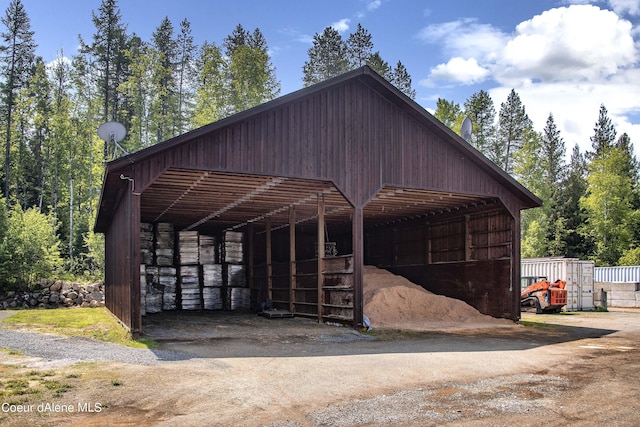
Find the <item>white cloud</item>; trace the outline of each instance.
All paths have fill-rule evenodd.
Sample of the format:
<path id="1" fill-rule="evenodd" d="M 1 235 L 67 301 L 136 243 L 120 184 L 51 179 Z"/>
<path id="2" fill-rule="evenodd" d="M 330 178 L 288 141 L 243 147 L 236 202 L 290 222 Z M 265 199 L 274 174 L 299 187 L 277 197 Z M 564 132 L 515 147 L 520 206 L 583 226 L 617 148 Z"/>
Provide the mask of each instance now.
<path id="1" fill-rule="evenodd" d="M 305 44 L 312 44 L 313 40 L 313 36 L 305 33 L 301 33 L 297 30 L 293 28 L 283 28 L 285 29 L 278 30 L 278 32 L 295 41 Z"/>
<path id="2" fill-rule="evenodd" d="M 637 56 L 631 31 L 631 23 L 620 19 L 615 13 L 593 6 L 586 5 L 557 8 L 546 11 L 516 26 L 516 34 L 507 44 L 501 53 L 498 63 L 501 71 L 497 77 L 502 75 L 506 78 L 516 76 L 547 81 L 588 80 L 612 75 L 620 70 L 635 63 Z"/>
<path id="3" fill-rule="evenodd" d="M 637 0 L 608 0 L 613 10 L 619 15 L 628 14 L 632 16 L 640 16 L 640 2 Z"/>
<path id="4" fill-rule="evenodd" d="M 495 59 L 496 54 L 507 41 L 507 36 L 497 29 L 487 24 L 479 24 L 476 19 L 467 18 L 465 19 L 427 26 L 418 33 L 417 37 L 425 42 L 429 43 L 442 45 L 444 51 L 454 56 L 477 58 L 479 61 Z"/>
<path id="5" fill-rule="evenodd" d="M 347 31 L 350 27 L 349 25 L 351 21 L 349 18 L 344 18 L 340 20 L 331 24 L 330 26 L 334 29 L 340 33 Z"/>
<path id="6" fill-rule="evenodd" d="M 565 141 L 568 153 L 577 142 L 583 152 L 591 148 L 590 140 L 601 103 L 605 105 L 619 135 L 628 133 L 640 158 L 640 70 L 640 43 L 633 38 L 640 36 L 640 30 L 614 12 L 589 4 L 597 1 L 581 0 L 570 0 L 571 6 L 550 9 L 519 24 L 509 33 L 471 19 L 467 19 L 431 25 L 423 29 L 417 36 L 427 43 L 442 44 L 442 53 L 448 55 L 449 60 L 430 69 L 427 78 L 421 81 L 421 85 L 445 87 L 449 84 L 475 84 L 483 81 L 496 83 L 494 88 L 484 87 L 491 95 L 497 110 L 512 88 L 518 92 L 536 128 L 541 131 L 550 112 L 552 113 Z M 640 1 L 608 0 L 617 13 L 640 14 Z"/>
<path id="7" fill-rule="evenodd" d="M 381 6 L 382 2 L 382 0 L 372 0 L 374 1 L 370 1 L 367 5 L 367 10 L 369 11 L 373 11 L 377 9 Z"/>
<path id="8" fill-rule="evenodd" d="M 429 78 L 420 84 L 429 85 L 434 82 L 439 80 L 452 81 L 464 84 L 472 84 L 484 81 L 490 73 L 490 71 L 480 66 L 475 58 L 466 59 L 459 57 L 454 57 L 445 64 L 440 64 L 433 68 L 430 73 Z"/>

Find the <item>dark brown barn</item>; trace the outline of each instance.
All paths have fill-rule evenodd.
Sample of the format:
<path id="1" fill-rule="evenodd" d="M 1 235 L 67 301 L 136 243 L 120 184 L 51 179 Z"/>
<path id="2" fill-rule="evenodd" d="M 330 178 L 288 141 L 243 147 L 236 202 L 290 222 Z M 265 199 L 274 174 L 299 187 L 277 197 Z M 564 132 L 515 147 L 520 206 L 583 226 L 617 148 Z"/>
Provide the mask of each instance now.
<path id="1" fill-rule="evenodd" d="M 253 308 L 269 297 L 276 308 L 323 321 L 332 320 L 357 327 L 363 323 L 363 265 L 376 265 L 406 277 L 433 292 L 461 299 L 486 314 L 513 319 L 519 318 L 520 234 L 520 210 L 540 206 L 540 200 L 419 106 L 366 66 L 288 95 L 108 163 L 95 230 L 105 234 L 106 305 L 134 333 L 141 331 L 140 250 L 140 223 L 171 223 L 177 230 L 196 230 L 204 235 L 219 236 L 227 230 L 243 232 L 245 274 Z M 317 249 L 330 241 L 338 256 L 317 257 Z"/>

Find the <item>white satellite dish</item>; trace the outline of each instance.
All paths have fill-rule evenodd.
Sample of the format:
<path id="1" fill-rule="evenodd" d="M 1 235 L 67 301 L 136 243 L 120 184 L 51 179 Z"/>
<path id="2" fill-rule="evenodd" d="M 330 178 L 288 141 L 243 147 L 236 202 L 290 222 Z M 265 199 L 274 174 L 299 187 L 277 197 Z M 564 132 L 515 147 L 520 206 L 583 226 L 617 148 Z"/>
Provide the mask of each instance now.
<path id="1" fill-rule="evenodd" d="M 463 120 L 461 127 L 461 135 L 464 140 L 468 142 L 471 138 L 472 132 L 472 124 L 471 120 L 467 117 Z"/>
<path id="2" fill-rule="evenodd" d="M 126 128 L 121 123 L 115 122 L 108 122 L 99 126 L 97 130 L 99 137 L 103 140 L 108 143 L 113 143 L 115 147 L 121 151 L 125 155 L 130 154 L 120 146 L 119 142 L 123 140 L 126 135 Z"/>

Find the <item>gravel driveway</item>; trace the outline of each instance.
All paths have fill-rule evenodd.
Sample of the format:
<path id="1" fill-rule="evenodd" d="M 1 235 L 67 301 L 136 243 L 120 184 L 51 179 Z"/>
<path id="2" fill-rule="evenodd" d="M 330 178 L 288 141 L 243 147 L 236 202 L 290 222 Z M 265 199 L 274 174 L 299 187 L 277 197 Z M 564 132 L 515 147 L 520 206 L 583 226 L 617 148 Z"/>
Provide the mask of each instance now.
<path id="1" fill-rule="evenodd" d="M 192 316 L 149 325 L 148 331 L 158 337 L 161 350 L 151 351 L 101 344 L 82 339 L 70 339 L 0 330 L 0 347 L 16 348 L 29 355 L 44 357 L 50 361 L 112 360 L 95 367 L 123 380 L 117 388 L 103 381 L 87 381 L 84 388 L 69 391 L 62 402 L 101 402 L 106 409 L 98 414 L 49 414 L 46 425 L 95 426 L 109 425 L 164 426 L 226 425 L 288 427 L 343 426 L 417 426 L 554 425 L 591 426 L 596 425 L 637 426 L 640 409 L 640 348 L 640 314 L 612 312 L 543 316 L 549 327 L 493 331 L 441 332 L 363 336 L 347 329 L 297 321 L 276 323 L 250 317 L 220 319 Z M 16 425 L 33 425 L 16 417 Z"/>
<path id="2" fill-rule="evenodd" d="M 55 335 L 14 331 L 0 328 L 0 348 L 15 349 L 28 356 L 42 358 L 46 362 L 57 362 L 57 364 L 72 364 L 78 362 L 107 362 L 112 361 L 130 364 L 151 365 L 164 361 L 184 360 L 190 356 L 173 351 L 132 348 L 114 344 L 104 343 L 85 338 L 77 337 L 68 338 Z"/>

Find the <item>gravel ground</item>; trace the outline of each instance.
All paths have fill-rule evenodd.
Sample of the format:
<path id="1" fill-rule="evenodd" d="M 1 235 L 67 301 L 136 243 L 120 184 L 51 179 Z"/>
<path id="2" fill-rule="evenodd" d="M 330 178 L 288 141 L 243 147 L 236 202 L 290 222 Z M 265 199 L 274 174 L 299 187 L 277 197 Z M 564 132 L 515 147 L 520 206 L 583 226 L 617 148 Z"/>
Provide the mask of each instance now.
<path id="1" fill-rule="evenodd" d="M 8 348 L 19 351 L 28 356 L 41 358 L 48 362 L 55 362 L 59 364 L 70 364 L 78 362 L 85 362 L 110 361 L 141 365 L 152 365 L 164 361 L 176 361 L 190 358 L 190 356 L 172 351 L 131 348 L 113 344 L 103 343 L 88 339 L 78 337 L 68 338 L 50 334 L 44 334 L 13 331 L 0 328 L 0 348 Z"/>
<path id="2" fill-rule="evenodd" d="M 0 347 L 15 348 L 32 357 L 42 357 L 52 362 L 101 361 L 81 385 L 59 398 L 58 403 L 99 402 L 105 410 L 99 413 L 48 414 L 11 414 L 1 425 L 130 426 L 268 426 L 272 427 L 363 426 L 454 426 L 459 427 L 569 425 L 583 427 L 606 425 L 637 427 L 640 410 L 640 372 L 637 368 L 640 357 L 640 313 L 611 312 L 551 315 L 541 318 L 549 327 L 523 328 L 508 330 L 362 336 L 343 328 L 334 328 L 294 319 L 276 322 L 248 316 L 216 318 L 209 316 L 177 316 L 149 319 L 147 332 L 158 340 L 161 350 L 153 351 L 114 346 L 83 339 L 0 330 Z M 114 374 L 120 382 L 116 389 L 110 380 Z"/>

